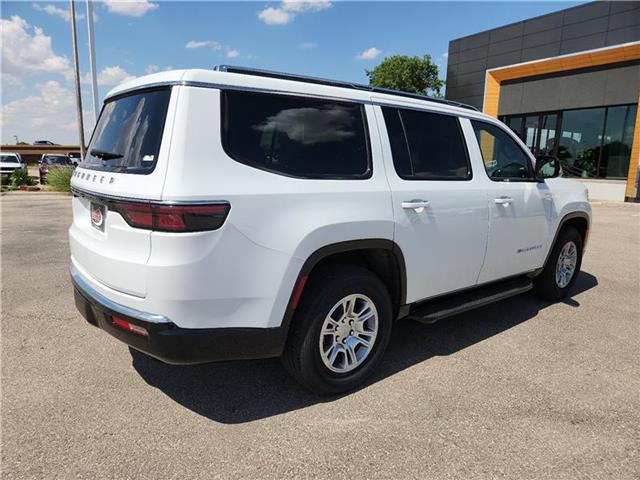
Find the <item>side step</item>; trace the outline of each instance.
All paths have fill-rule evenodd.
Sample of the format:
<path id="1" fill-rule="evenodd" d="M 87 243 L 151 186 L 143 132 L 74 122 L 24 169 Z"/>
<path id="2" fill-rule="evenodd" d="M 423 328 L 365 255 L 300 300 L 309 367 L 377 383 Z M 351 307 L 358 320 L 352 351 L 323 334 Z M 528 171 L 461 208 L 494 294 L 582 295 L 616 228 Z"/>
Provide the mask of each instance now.
<path id="1" fill-rule="evenodd" d="M 531 280 L 525 276 L 480 287 L 428 301 L 415 306 L 407 318 L 423 323 L 431 324 L 447 317 L 490 304 L 531 290 L 533 286 Z"/>

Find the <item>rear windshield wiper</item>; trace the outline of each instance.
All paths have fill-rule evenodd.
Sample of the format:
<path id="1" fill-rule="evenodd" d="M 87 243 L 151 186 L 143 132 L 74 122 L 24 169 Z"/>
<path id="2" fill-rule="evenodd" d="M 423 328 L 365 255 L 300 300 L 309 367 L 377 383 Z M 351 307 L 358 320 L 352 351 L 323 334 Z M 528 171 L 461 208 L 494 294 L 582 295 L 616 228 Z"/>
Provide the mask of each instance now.
<path id="1" fill-rule="evenodd" d="M 102 160 L 109 160 L 121 158 L 123 157 L 123 155 L 118 153 L 105 151 L 96 149 L 92 149 L 90 152 L 91 155 L 99 158 Z"/>

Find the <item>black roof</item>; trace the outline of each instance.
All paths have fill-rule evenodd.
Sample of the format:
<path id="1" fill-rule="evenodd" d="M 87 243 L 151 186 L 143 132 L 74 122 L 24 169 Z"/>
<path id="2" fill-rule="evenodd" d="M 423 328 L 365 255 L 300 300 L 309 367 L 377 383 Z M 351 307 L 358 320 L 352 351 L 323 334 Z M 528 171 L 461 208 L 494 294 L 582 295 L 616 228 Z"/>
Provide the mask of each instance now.
<path id="1" fill-rule="evenodd" d="M 476 107 L 466 104 L 454 101 L 436 98 L 412 93 L 360 84 L 348 82 L 301 75 L 244 67 L 225 65 L 214 66 L 214 70 L 218 71 L 258 76 L 297 81 L 353 89 L 362 90 L 422 100 L 464 108 L 476 111 L 479 111 Z"/>

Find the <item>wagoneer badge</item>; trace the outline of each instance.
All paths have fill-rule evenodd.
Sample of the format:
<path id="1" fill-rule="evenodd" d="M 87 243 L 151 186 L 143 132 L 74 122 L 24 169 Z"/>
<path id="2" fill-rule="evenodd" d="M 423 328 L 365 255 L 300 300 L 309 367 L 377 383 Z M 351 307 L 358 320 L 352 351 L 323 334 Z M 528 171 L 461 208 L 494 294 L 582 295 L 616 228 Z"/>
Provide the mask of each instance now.
<path id="1" fill-rule="evenodd" d="M 91 209 L 90 214 L 91 218 L 91 222 L 94 227 L 104 232 L 104 216 L 105 218 L 104 210 L 105 210 L 104 206 L 96 203 L 91 203 Z"/>

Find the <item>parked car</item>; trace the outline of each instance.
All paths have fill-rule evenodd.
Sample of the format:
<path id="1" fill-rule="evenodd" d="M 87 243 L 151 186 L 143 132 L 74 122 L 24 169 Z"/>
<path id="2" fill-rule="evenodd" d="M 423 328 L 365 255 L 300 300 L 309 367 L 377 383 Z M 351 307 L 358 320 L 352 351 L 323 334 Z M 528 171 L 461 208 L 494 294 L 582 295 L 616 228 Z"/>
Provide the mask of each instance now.
<path id="1" fill-rule="evenodd" d="M 70 158 L 73 165 L 76 166 L 82 161 L 81 154 L 80 152 L 68 152 L 67 154 L 69 158 Z"/>
<path id="2" fill-rule="evenodd" d="M 71 159 L 67 155 L 57 154 L 43 154 L 39 163 L 39 174 L 40 184 L 45 184 L 47 175 L 52 169 L 62 167 L 66 167 L 73 166 Z"/>
<path id="3" fill-rule="evenodd" d="M 48 140 L 37 140 L 33 142 L 33 145 L 45 146 L 49 146 L 58 145 Z"/>
<path id="4" fill-rule="evenodd" d="M 561 178 L 556 158 L 535 159 L 514 133 L 496 119 L 459 103 L 363 86 L 225 66 L 216 71 L 196 70 L 169 72 L 135 79 L 112 90 L 107 97 L 84 162 L 72 176 L 74 218 L 69 233 L 76 306 L 87 321 L 136 349 L 169 363 L 182 364 L 281 356 L 288 371 L 305 386 L 319 394 L 333 394 L 358 387 L 379 366 L 395 320 L 407 318 L 430 323 L 467 310 L 531 290 L 543 298 L 556 301 L 568 295 L 579 273 L 592 217 L 585 187 L 578 182 Z"/>
<path id="5" fill-rule="evenodd" d="M 27 167 L 26 162 L 23 161 L 19 153 L 9 152 L 2 152 L 0 155 L 0 175 L 5 176 L 11 175 L 13 173 L 18 170 L 22 170 L 26 171 Z"/>

